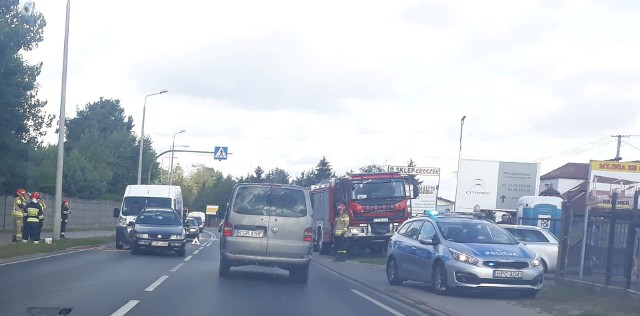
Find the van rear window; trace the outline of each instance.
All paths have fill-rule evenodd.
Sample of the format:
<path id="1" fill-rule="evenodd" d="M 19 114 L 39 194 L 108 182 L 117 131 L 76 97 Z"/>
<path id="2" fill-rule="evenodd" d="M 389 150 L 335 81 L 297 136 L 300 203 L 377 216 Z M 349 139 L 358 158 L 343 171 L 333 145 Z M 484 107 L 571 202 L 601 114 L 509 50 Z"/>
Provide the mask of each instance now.
<path id="1" fill-rule="evenodd" d="M 263 215 L 285 217 L 303 217 L 307 215 L 306 196 L 303 190 L 279 187 L 246 186 L 237 188 L 233 206 L 233 211 L 240 214 L 253 215 Z"/>
<path id="2" fill-rule="evenodd" d="M 137 216 L 143 209 L 148 207 L 161 208 L 172 208 L 171 198 L 147 197 L 125 197 L 123 203 L 122 214 L 125 216 Z"/>

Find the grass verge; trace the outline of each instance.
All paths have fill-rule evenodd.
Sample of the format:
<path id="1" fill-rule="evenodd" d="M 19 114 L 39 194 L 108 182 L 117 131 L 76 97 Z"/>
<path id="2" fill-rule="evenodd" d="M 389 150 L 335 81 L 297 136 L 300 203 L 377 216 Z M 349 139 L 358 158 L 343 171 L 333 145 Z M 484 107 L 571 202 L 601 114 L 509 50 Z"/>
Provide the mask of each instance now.
<path id="1" fill-rule="evenodd" d="M 633 298 L 617 293 L 609 293 L 606 291 L 596 291 L 578 286 L 573 285 L 555 284 L 551 282 L 545 282 L 544 288 L 538 295 L 536 299 L 526 300 L 518 300 L 517 302 L 521 305 L 528 308 L 535 308 L 553 315 L 605 316 L 606 315 L 612 316 L 637 315 L 640 310 L 640 302 Z"/>
<path id="2" fill-rule="evenodd" d="M 112 235 L 107 237 L 98 237 L 66 239 L 62 239 L 51 244 L 46 244 L 42 240 L 40 244 L 26 243 L 22 243 L 22 242 L 0 245 L 0 259 L 16 257 L 17 256 L 27 255 L 41 253 L 45 253 L 62 250 L 74 247 L 97 245 L 111 242 L 115 239 Z"/>

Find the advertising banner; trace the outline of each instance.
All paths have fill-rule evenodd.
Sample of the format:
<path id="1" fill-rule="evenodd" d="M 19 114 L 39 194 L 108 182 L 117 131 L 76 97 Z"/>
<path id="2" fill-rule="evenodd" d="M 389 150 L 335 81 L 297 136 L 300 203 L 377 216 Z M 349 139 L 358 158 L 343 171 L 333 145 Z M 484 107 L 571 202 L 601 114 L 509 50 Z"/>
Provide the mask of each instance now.
<path id="1" fill-rule="evenodd" d="M 460 161 L 457 189 L 455 212 L 472 212 L 477 204 L 481 209 L 494 210 L 517 210 L 518 199 L 524 196 L 536 196 L 538 192 L 540 163 L 509 162 L 474 160 L 464 160 Z"/>
<path id="2" fill-rule="evenodd" d="M 617 193 L 618 197 L 616 205 L 616 209 L 632 209 L 633 205 L 633 198 L 636 191 L 640 190 L 640 163 L 634 162 L 600 161 L 590 161 L 589 192 L 588 207 L 595 208 L 612 209 L 612 199 L 613 193 Z"/>
<path id="3" fill-rule="evenodd" d="M 437 196 L 440 177 L 440 168 L 430 167 L 419 167 L 397 166 L 388 166 L 388 172 L 398 172 L 402 174 L 413 175 L 415 176 L 419 183 L 419 196 L 415 199 L 411 200 L 411 215 L 414 216 L 423 215 L 430 211 L 436 211 L 436 206 Z"/>

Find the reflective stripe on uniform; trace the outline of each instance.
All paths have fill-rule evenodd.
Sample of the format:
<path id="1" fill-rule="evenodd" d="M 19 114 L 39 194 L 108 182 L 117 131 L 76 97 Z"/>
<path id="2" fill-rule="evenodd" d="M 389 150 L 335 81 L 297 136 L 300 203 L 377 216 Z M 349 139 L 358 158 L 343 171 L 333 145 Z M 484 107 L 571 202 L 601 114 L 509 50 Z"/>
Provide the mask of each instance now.
<path id="1" fill-rule="evenodd" d="M 25 221 L 29 222 L 33 222 L 38 223 L 41 221 L 38 218 L 30 217 Z"/>

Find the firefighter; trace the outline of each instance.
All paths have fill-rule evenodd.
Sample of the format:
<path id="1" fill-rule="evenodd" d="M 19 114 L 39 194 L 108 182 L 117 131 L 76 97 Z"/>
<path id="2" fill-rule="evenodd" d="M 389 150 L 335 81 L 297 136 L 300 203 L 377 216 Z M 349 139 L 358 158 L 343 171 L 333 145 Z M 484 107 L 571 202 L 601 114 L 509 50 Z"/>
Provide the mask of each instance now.
<path id="1" fill-rule="evenodd" d="M 335 218 L 334 229 L 334 243 L 335 241 L 337 255 L 334 261 L 340 262 L 344 262 L 347 254 L 346 234 L 349 224 L 349 216 L 345 212 L 346 208 L 346 204 L 342 201 L 337 203 L 336 208 L 338 212 L 338 216 Z"/>
<path id="2" fill-rule="evenodd" d="M 46 206 L 46 204 L 44 200 L 39 198 L 39 193 L 38 195 L 38 202 L 37 202 L 41 207 L 43 213 L 43 217 L 40 223 L 40 231 L 43 227 L 44 223 L 44 217 Z"/>
<path id="3" fill-rule="evenodd" d="M 64 200 L 61 206 L 61 238 L 66 238 L 65 236 L 66 226 L 68 222 L 69 215 L 71 212 L 69 208 L 69 202 L 68 200 Z"/>
<path id="4" fill-rule="evenodd" d="M 38 202 L 40 196 L 38 192 L 33 192 L 31 195 L 31 201 L 25 205 L 24 210 L 26 214 L 25 217 L 24 233 L 21 240 L 25 243 L 30 239 L 33 239 L 34 244 L 38 244 L 40 240 L 41 224 L 44 218 L 42 207 Z"/>
<path id="5" fill-rule="evenodd" d="M 24 207 L 27 203 L 27 192 L 23 189 L 17 189 L 17 195 L 18 195 L 14 201 L 13 211 L 12 212 L 12 216 L 14 220 L 14 233 L 12 236 L 12 241 L 15 242 L 22 240 L 23 221 L 24 213 Z"/>

